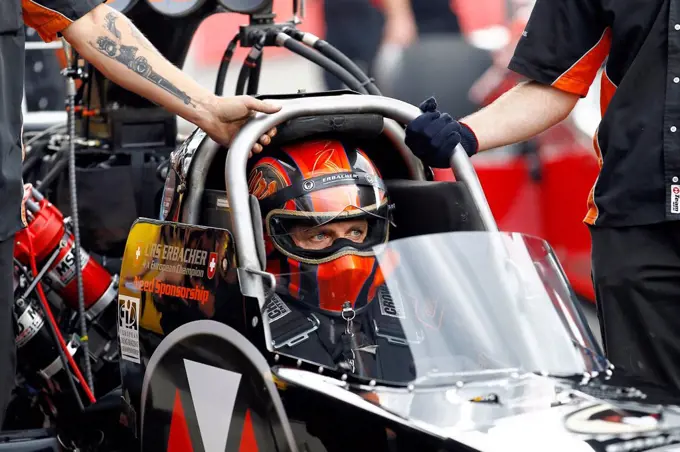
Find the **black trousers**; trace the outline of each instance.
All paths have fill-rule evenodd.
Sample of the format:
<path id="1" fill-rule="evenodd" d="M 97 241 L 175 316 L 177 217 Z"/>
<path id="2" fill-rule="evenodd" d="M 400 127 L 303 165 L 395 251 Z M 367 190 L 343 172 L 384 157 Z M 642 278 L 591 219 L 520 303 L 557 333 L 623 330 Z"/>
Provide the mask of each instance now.
<path id="1" fill-rule="evenodd" d="M 0 430 L 4 421 L 5 411 L 10 400 L 11 393 L 14 387 L 15 381 L 16 356 L 15 347 L 15 337 L 12 319 L 13 301 L 13 257 L 14 239 L 12 236 L 9 240 L 0 241 Z"/>
<path id="2" fill-rule="evenodd" d="M 680 390 L 680 222 L 670 222 L 652 225 L 616 228 L 591 227 L 593 274 L 598 312 L 605 351 L 611 363 L 642 377 Z"/>

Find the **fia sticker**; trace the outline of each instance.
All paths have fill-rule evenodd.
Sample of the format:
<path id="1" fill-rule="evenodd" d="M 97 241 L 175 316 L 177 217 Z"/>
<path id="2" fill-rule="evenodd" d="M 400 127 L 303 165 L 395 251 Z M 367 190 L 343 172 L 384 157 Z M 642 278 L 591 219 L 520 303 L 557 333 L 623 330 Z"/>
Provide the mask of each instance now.
<path id="1" fill-rule="evenodd" d="M 378 295 L 379 303 L 381 314 L 385 316 L 398 318 L 402 319 L 406 318 L 405 311 L 402 303 L 400 299 L 393 297 L 386 288 L 382 287 L 379 290 Z"/>
<path id="2" fill-rule="evenodd" d="M 268 305 L 267 311 L 267 315 L 270 323 L 279 320 L 289 314 L 291 310 L 278 296 L 274 296 Z"/>
<path id="3" fill-rule="evenodd" d="M 680 214 L 680 185 L 671 185 L 670 191 L 671 199 L 671 207 L 670 212 L 676 214 Z"/>
<path id="4" fill-rule="evenodd" d="M 140 302 L 139 298 L 122 295 L 119 295 L 119 313 L 118 332 L 122 359 L 139 364 L 140 360 L 139 333 L 139 320 L 140 314 L 139 312 Z"/>

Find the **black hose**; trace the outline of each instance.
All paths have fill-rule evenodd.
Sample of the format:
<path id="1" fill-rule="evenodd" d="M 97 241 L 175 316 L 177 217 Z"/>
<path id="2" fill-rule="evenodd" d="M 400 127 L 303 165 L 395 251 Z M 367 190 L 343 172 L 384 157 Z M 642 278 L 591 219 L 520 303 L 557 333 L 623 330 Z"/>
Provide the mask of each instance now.
<path id="1" fill-rule="evenodd" d="M 87 88 L 87 107 L 88 113 L 92 105 L 92 91 L 93 85 L 92 76 L 94 71 L 91 63 L 88 63 L 87 66 L 87 72 L 86 70 L 87 77 L 84 82 L 88 85 Z M 91 115 L 87 114 L 85 118 L 84 131 L 85 138 L 88 140 L 90 139 L 90 135 Z"/>
<path id="2" fill-rule="evenodd" d="M 215 88 L 215 94 L 219 96 L 223 96 L 224 87 L 226 79 L 228 68 L 240 38 L 239 32 L 232 39 L 228 45 L 224 53 L 219 67 Z"/>
<path id="3" fill-rule="evenodd" d="M 47 320 L 45 322 L 48 326 L 50 334 L 58 351 L 61 363 L 62 363 L 63 369 L 66 373 L 71 391 L 72 391 L 80 412 L 84 412 L 84 405 L 79 391 L 74 380 L 74 377 L 70 369 L 69 363 L 67 358 L 65 352 L 59 342 L 58 333 L 51 321 Z"/>
<path id="4" fill-rule="evenodd" d="M 251 67 L 247 57 L 241 67 L 238 78 L 235 91 L 235 95 L 242 95 L 244 92 L 246 83 L 248 79 Z"/>
<path id="5" fill-rule="evenodd" d="M 248 84 L 246 94 L 251 95 L 256 95 L 258 92 L 261 70 L 263 55 L 263 53 L 261 53 L 255 62 L 255 66 L 250 70 L 250 74 L 248 80 Z"/>
<path id="6" fill-rule="evenodd" d="M 28 174 L 34 169 L 36 165 L 42 161 L 43 157 L 42 155 L 31 155 L 22 163 L 22 175 L 25 180 Z"/>
<path id="7" fill-rule="evenodd" d="M 304 45 L 282 32 L 276 34 L 276 45 L 284 47 L 302 57 L 318 65 L 336 77 L 351 89 L 363 94 L 368 94 L 367 89 L 354 77 L 344 68 L 319 52 Z"/>
<path id="8" fill-rule="evenodd" d="M 322 54 L 348 71 L 361 85 L 365 86 L 369 94 L 382 96 L 382 94 L 371 78 L 366 75 L 361 68 L 357 65 L 349 58 L 328 42 L 318 37 L 311 33 L 298 30 L 294 28 L 289 28 L 284 31 L 295 39 L 314 48 Z"/>
<path id="9" fill-rule="evenodd" d="M 253 70 L 257 67 L 258 62 L 261 58 L 263 49 L 265 44 L 266 35 L 263 33 L 259 33 L 258 39 L 245 59 L 238 77 L 235 95 L 243 95 L 245 91 L 246 83 L 249 79 Z M 258 76 L 258 83 L 259 85 L 259 73 Z"/>
<path id="10" fill-rule="evenodd" d="M 326 41 L 320 39 L 314 44 L 314 48 L 318 50 L 318 51 L 343 67 L 359 81 L 364 86 L 365 86 L 369 94 L 381 96 L 383 95 L 373 81 L 350 59 L 336 48 Z"/>
<path id="11" fill-rule="evenodd" d="M 57 159 L 56 163 L 53 163 L 52 166 L 48 172 L 39 182 L 35 187 L 37 191 L 47 192 L 52 183 L 63 173 L 64 169 L 68 166 L 69 162 L 68 156 L 63 156 L 64 152 L 59 152 L 56 157 Z"/>
<path id="12" fill-rule="evenodd" d="M 70 388 L 72 391 L 80 412 L 84 411 L 84 405 L 81 397 L 69 368 L 70 368 L 68 360 L 58 338 L 58 334 L 53 324 L 48 319 L 43 323 L 46 323 L 52 339 L 58 351 L 59 357 L 63 367 L 63 370 L 66 372 Z M 28 278 L 29 273 L 24 269 L 23 264 L 14 257 L 14 263 L 22 272 Z M 58 256 L 58 251 L 53 253 L 52 259 L 43 266 L 43 270 L 47 270 L 51 266 L 55 259 L 54 258 Z M 36 280 L 36 285 L 41 284 L 40 280 L 44 274 L 42 271 L 42 275 L 33 275 L 32 283 Z M 21 302 L 29 304 L 28 299 L 24 297 L 31 293 L 28 290 L 21 298 Z M 18 319 L 14 310 L 12 310 L 15 318 L 15 323 L 18 324 Z M 47 315 L 45 312 L 43 315 Z"/>

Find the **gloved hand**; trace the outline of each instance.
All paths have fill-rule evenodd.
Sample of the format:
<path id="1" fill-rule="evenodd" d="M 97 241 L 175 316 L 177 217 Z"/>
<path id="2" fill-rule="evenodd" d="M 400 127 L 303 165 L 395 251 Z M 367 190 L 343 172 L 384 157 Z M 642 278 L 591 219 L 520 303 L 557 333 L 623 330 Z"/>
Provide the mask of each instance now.
<path id="1" fill-rule="evenodd" d="M 455 120 L 447 113 L 440 113 L 437 109 L 437 104 L 435 98 L 431 97 L 422 103 L 419 107 L 423 113 L 407 125 L 405 143 L 424 164 L 436 168 L 450 168 L 450 159 L 457 144 L 461 144 L 469 156 L 475 155 L 478 148 L 478 141 L 473 131 L 466 125 Z"/>

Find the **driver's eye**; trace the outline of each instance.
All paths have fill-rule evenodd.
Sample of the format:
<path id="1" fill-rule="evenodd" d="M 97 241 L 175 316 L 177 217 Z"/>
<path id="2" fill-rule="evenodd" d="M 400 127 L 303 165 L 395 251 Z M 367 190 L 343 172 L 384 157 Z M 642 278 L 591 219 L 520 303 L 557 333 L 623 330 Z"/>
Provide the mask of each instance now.
<path id="1" fill-rule="evenodd" d="M 325 240 L 329 237 L 324 233 L 319 233 L 314 235 L 310 238 L 314 241 L 320 242 Z"/>
<path id="2" fill-rule="evenodd" d="M 352 240 L 353 239 L 361 238 L 363 234 L 363 231 L 359 229 L 354 229 L 349 232 L 349 236 Z"/>

